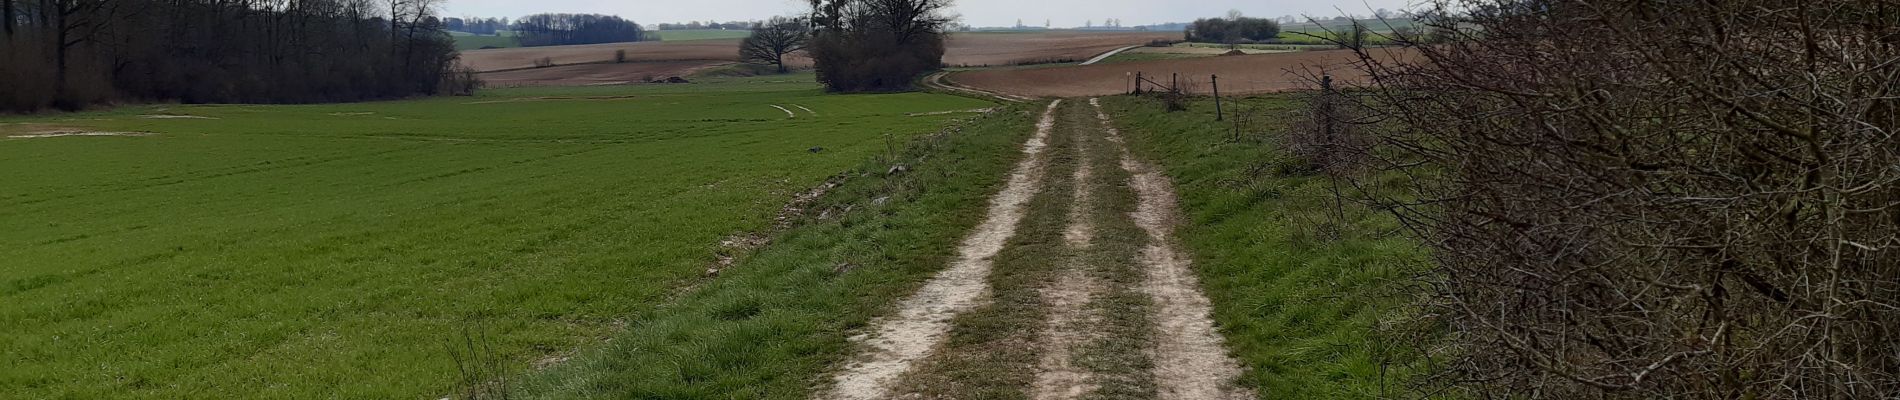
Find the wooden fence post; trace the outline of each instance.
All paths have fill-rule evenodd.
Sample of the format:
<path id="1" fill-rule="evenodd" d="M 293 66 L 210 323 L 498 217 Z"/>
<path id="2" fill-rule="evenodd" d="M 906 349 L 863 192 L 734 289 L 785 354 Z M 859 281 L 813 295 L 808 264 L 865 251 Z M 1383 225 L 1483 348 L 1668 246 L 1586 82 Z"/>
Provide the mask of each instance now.
<path id="1" fill-rule="evenodd" d="M 1224 121 L 1224 112 L 1222 106 L 1222 101 L 1218 87 L 1218 75 L 1211 75 L 1211 82 L 1213 90 L 1213 95 L 1216 102 L 1217 117 L 1216 121 Z"/>
<path id="2" fill-rule="evenodd" d="M 1178 85 L 1178 73 L 1173 73 L 1171 76 L 1170 91 L 1177 94 L 1182 93 Z"/>
<path id="3" fill-rule="evenodd" d="M 1143 72 L 1138 71 L 1136 74 L 1136 80 L 1135 85 L 1134 94 L 1138 95 L 1143 92 Z"/>

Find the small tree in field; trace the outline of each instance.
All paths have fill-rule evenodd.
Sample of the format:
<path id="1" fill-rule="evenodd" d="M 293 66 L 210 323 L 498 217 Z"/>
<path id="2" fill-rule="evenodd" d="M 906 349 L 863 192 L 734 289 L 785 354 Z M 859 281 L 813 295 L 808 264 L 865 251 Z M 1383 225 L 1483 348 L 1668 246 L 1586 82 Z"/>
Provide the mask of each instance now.
<path id="1" fill-rule="evenodd" d="M 775 65 L 781 74 L 789 71 L 784 59 L 787 54 L 804 50 L 811 36 L 806 20 L 782 17 L 774 17 L 760 24 L 752 31 L 751 35 L 742 41 L 740 52 L 742 61 L 750 63 Z"/>

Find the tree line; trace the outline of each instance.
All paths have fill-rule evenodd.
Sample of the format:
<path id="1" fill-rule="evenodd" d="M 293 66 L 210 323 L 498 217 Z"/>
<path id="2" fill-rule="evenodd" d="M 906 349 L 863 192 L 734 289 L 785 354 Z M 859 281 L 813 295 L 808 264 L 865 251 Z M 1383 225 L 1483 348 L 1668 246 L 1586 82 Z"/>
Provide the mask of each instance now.
<path id="1" fill-rule="evenodd" d="M 633 42 L 656 39 L 647 35 L 643 27 L 636 23 L 617 16 L 594 14 L 537 14 L 524 17 L 516 21 L 514 28 L 522 46 L 543 46 Z"/>
<path id="2" fill-rule="evenodd" d="M 500 31 L 508 29 L 511 24 L 509 18 L 481 18 L 477 17 L 461 18 L 450 17 L 444 19 L 444 27 L 450 31 L 463 32 L 480 35 L 495 35 Z"/>
<path id="3" fill-rule="evenodd" d="M 4 0 L 0 2 L 0 55 L 0 89 L 0 111 L 32 111 L 52 107 L 70 110 L 112 101 L 179 101 L 189 103 L 293 103 L 351 101 L 473 91 L 473 74 L 459 67 L 453 43 L 432 11 L 437 0 L 260 0 L 238 2 L 215 0 Z"/>
<path id="4" fill-rule="evenodd" d="M 708 21 L 703 22 L 697 21 L 683 23 L 663 23 L 656 25 L 657 29 L 662 31 L 671 30 L 693 30 L 714 29 L 737 30 L 747 30 L 759 24 L 763 23 L 763 21 L 730 21 L 726 22 Z"/>
<path id="5" fill-rule="evenodd" d="M 1280 32 L 1280 24 L 1272 19 L 1244 17 L 1236 13 L 1225 18 L 1210 18 L 1196 20 L 1186 28 L 1186 40 L 1193 42 L 1218 43 L 1232 44 L 1236 43 L 1261 42 L 1277 39 Z"/>

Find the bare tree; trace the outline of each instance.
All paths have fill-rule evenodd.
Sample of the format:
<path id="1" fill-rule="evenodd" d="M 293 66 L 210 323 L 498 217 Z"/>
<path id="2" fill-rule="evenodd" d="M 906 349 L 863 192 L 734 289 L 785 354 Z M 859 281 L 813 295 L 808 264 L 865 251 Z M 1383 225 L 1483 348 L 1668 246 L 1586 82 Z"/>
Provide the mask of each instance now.
<path id="1" fill-rule="evenodd" d="M 784 58 L 789 54 L 804 50 L 810 38 L 809 22 L 803 19 L 780 17 L 774 17 L 756 26 L 748 37 L 742 41 L 740 51 L 741 60 L 750 63 L 775 65 L 779 73 L 785 73 L 789 71 Z"/>
<path id="2" fill-rule="evenodd" d="M 33 111 L 51 106 L 69 109 L 120 99 L 196 102 L 297 102 L 344 101 L 440 93 L 446 80 L 467 88 L 466 74 L 451 74 L 457 56 L 432 7 L 440 0 L 406 0 L 392 2 L 379 0 L 29 0 L 1 2 L 0 22 L 13 30 L 0 49 L 0 111 Z"/>

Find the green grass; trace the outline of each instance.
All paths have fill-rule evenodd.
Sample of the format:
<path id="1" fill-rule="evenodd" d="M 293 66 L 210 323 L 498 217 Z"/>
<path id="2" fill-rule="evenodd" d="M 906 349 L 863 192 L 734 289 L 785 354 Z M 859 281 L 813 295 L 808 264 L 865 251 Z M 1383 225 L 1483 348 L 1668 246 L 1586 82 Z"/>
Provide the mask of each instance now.
<path id="1" fill-rule="evenodd" d="M 654 31 L 660 35 L 662 41 L 679 41 L 725 39 L 733 39 L 744 38 L 750 35 L 750 31 L 746 30 L 697 29 L 699 30 L 674 30 Z"/>
<path id="2" fill-rule="evenodd" d="M 792 194 L 852 168 L 874 171 L 863 161 L 938 128 L 950 117 L 906 117 L 908 112 L 986 107 L 986 102 L 935 94 L 826 95 L 814 85 L 772 78 L 716 80 L 692 85 L 497 90 L 480 96 L 334 105 L 240 106 L 139 106 L 99 112 L 0 118 L 0 134 L 52 128 L 157 132 L 152 136 L 0 139 L 0 278 L 0 398 L 434 398 L 451 393 L 460 378 L 447 346 L 473 337 L 510 377 L 545 357 L 598 348 L 601 338 L 618 337 L 605 350 L 585 351 L 563 378 L 598 377 L 587 393 L 640 393 L 636 388 L 677 388 L 646 393 L 715 393 L 714 388 L 789 394 L 803 389 L 798 372 L 818 370 L 844 346 L 842 336 L 936 266 L 931 263 L 980 212 L 981 200 L 1022 120 L 1008 115 L 974 125 L 985 133 L 939 138 L 950 151 L 915 164 L 911 178 L 856 178 L 827 202 L 860 206 L 798 232 L 720 279 L 701 278 L 721 237 L 764 228 Z M 800 104 L 822 113 L 790 120 L 769 104 Z M 665 352 L 618 352 L 645 343 L 684 343 Z M 161 112 L 218 119 L 146 119 Z M 539 96 L 634 96 L 628 98 L 544 99 Z M 702 284 L 704 289 L 680 297 L 680 286 Z M 700 375 L 714 366 L 730 374 Z"/>
<path id="3" fill-rule="evenodd" d="M 1300 163 L 1274 144 L 1301 107 L 1294 94 L 1235 100 L 1228 107 L 1257 109 L 1255 121 L 1267 121 L 1266 136 L 1235 139 L 1229 123 L 1214 122 L 1211 100 L 1198 101 L 1189 112 L 1167 113 L 1158 101 L 1134 97 L 1103 99 L 1137 152 L 1159 162 L 1176 183 L 1188 223 L 1180 232 L 1215 309 L 1215 317 L 1232 350 L 1250 370 L 1244 381 L 1260 390 L 1263 398 L 1365 398 L 1399 390 L 1413 359 L 1403 343 L 1389 343 L 1372 327 L 1400 316 L 1413 295 L 1411 278 L 1425 258 L 1420 247 L 1400 235 L 1395 221 L 1387 215 L 1347 203 L 1344 220 L 1333 221 L 1332 187 L 1327 179 L 1303 169 Z M 1390 186 L 1402 185 L 1401 177 L 1378 176 Z"/>
<path id="4" fill-rule="evenodd" d="M 514 36 L 484 36 L 462 35 L 451 36 L 455 42 L 456 50 L 460 51 L 473 50 L 487 48 L 511 48 L 520 47 L 519 38 Z"/>
<path id="5" fill-rule="evenodd" d="M 1017 147 L 1032 130 L 1030 114 L 1021 106 L 973 118 L 939 134 L 891 146 L 887 154 L 858 166 L 847 181 L 799 219 L 800 224 L 703 287 L 664 307 L 637 314 L 610 344 L 584 352 L 570 362 L 516 381 L 519 398 L 766 399 L 806 399 L 822 382 L 825 372 L 850 355 L 854 348 L 847 338 L 913 291 L 948 262 L 961 237 L 983 218 L 988 197 L 1001 185 L 1007 169 L 1021 154 Z M 892 174 L 894 164 L 907 167 Z"/>

